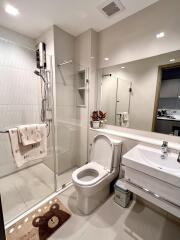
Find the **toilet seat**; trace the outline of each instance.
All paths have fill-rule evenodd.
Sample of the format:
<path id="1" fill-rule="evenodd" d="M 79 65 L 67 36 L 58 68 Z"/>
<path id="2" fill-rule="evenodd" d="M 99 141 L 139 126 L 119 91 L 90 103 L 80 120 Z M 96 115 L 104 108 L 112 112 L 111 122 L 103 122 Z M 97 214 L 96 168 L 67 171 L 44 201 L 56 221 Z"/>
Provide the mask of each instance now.
<path id="1" fill-rule="evenodd" d="M 84 186 L 90 186 L 96 183 L 107 175 L 108 175 L 109 172 L 110 171 L 99 164 L 95 162 L 91 162 L 79 168 L 73 172 L 72 177 L 73 181 L 77 184 Z M 89 174 L 91 174 L 93 179 L 89 180 L 81 180 L 82 177 L 86 175 L 86 171 Z"/>

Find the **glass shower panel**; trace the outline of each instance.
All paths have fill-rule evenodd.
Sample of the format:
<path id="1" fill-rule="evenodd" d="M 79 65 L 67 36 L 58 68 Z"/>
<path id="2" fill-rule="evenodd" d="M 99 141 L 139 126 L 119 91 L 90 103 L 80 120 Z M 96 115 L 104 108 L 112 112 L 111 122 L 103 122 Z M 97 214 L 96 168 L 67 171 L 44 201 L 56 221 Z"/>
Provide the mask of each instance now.
<path id="1" fill-rule="evenodd" d="M 12 42 L 0 38 L 0 122 L 0 191 L 1 195 L 5 221 L 6 223 L 12 220 L 27 210 L 52 193 L 55 189 L 54 182 L 54 159 L 52 143 L 53 142 L 52 125 L 49 127 L 50 133 L 48 139 L 48 153 L 47 157 L 31 161 L 28 162 L 21 167 L 17 167 L 16 163 L 12 154 L 11 148 L 11 144 L 9 136 L 8 129 L 27 124 L 41 123 L 41 110 L 42 98 L 41 94 L 42 83 L 40 77 L 35 75 L 34 71 L 36 68 L 36 60 L 35 51 L 25 47 L 19 46 Z M 52 83 L 51 74 L 51 70 L 49 67 L 49 98 L 52 98 L 52 94 L 51 87 Z M 50 67 L 51 57 L 47 56 Z"/>
<path id="2" fill-rule="evenodd" d="M 73 61 L 66 64 L 61 65 L 60 60 L 56 59 L 56 67 L 57 65 L 56 74 L 56 148 L 57 170 L 57 184 L 58 188 L 62 188 L 71 181 L 71 176 L 73 171 L 77 168 L 84 164 L 87 160 L 87 135 L 88 97 L 88 70 L 87 68 L 74 63 Z"/>

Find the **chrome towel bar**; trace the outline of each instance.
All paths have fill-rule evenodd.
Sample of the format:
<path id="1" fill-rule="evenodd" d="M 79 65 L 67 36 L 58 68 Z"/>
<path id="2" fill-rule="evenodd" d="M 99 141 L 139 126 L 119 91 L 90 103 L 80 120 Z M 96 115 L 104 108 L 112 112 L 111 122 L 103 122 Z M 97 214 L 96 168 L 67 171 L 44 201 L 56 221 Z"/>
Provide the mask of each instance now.
<path id="1" fill-rule="evenodd" d="M 10 131 L 7 130 L 3 130 L 5 131 L 0 131 L 0 134 L 8 133 Z"/>
<path id="2" fill-rule="evenodd" d="M 150 190 L 138 185 L 134 183 L 129 179 L 125 179 L 125 183 L 126 182 L 132 186 L 140 190 L 141 190 L 146 193 L 159 200 L 163 201 L 163 202 L 172 206 L 178 209 L 179 211 L 180 209 L 180 204 L 175 203 L 167 199 L 166 198 L 159 195 L 155 193 Z"/>

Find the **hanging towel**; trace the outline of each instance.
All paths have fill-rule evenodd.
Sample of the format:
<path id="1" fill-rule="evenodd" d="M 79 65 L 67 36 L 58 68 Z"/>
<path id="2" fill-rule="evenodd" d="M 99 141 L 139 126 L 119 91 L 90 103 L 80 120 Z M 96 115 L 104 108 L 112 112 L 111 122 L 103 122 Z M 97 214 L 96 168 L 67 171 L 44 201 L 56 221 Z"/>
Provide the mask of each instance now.
<path id="1" fill-rule="evenodd" d="M 122 127 L 129 127 L 129 116 L 128 112 L 122 112 L 118 114 L 119 116 L 119 125 Z"/>
<path id="2" fill-rule="evenodd" d="M 9 134 L 11 145 L 12 153 L 17 166 L 18 167 L 20 167 L 24 165 L 24 164 L 33 160 L 35 160 L 43 158 L 47 156 L 47 131 L 46 124 L 41 124 L 39 125 L 41 136 L 41 141 L 36 143 L 24 146 L 19 140 L 18 128 L 9 129 Z"/>
<path id="3" fill-rule="evenodd" d="M 33 124 L 29 125 L 24 125 L 18 126 L 18 132 L 20 144 L 21 142 L 23 145 L 24 146 L 30 145 L 40 142 L 42 140 L 41 135 L 41 129 L 40 124 Z"/>

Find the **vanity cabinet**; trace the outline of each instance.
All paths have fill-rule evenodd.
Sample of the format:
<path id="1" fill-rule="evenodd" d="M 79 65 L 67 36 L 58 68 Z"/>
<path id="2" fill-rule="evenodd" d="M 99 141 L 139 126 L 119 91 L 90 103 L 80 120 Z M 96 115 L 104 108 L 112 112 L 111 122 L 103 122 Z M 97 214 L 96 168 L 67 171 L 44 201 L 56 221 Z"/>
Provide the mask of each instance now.
<path id="1" fill-rule="evenodd" d="M 168 80 L 163 80 L 161 84 L 160 97 L 161 98 L 177 98 L 180 94 L 180 79 L 172 79 Z"/>

